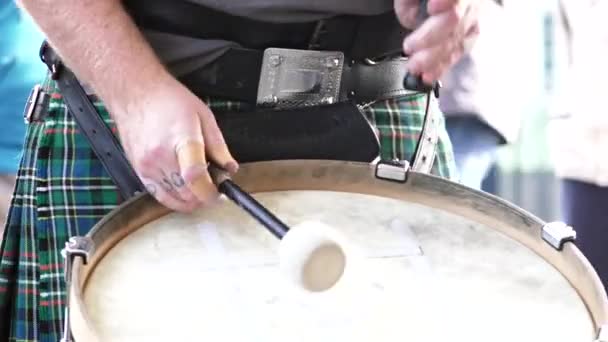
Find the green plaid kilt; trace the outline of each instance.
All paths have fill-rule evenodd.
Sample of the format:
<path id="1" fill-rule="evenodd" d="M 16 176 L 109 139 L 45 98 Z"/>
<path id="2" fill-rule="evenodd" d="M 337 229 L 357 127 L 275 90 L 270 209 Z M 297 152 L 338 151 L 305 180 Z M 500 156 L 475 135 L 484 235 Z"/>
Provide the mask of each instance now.
<path id="1" fill-rule="evenodd" d="M 49 106 L 49 115 L 41 122 L 31 123 L 28 128 L 14 195 L 0 252 L 0 341 L 43 342 L 57 342 L 61 339 L 66 292 L 62 270 L 62 259 L 60 252 L 69 236 L 86 234 L 94 224 L 122 201 L 115 187 L 84 137 L 79 130 L 52 82 L 46 82 L 45 89 L 52 94 Z M 371 123 L 380 131 L 381 155 L 383 159 L 410 159 L 416 147 L 423 119 L 426 101 L 426 95 L 412 95 L 398 99 L 378 102 L 364 110 Z M 441 118 L 440 140 L 433 171 L 436 175 L 452 179 L 454 166 L 450 143 Z M 236 109 L 240 106 L 230 101 L 207 101 L 213 110 Z M 102 103 L 95 102 L 96 107 L 110 126 L 115 128 Z M 438 110 L 435 100 L 430 110 Z"/>

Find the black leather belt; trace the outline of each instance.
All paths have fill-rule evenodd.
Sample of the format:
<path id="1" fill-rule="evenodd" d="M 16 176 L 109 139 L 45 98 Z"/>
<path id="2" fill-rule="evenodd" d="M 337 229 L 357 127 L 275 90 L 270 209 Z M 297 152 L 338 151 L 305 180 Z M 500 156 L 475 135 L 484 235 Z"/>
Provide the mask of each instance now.
<path id="1" fill-rule="evenodd" d="M 406 91 L 403 85 L 405 74 L 404 60 L 394 60 L 402 55 L 402 41 L 410 31 L 402 27 L 392 10 L 378 15 L 361 16 L 351 15 L 340 15 L 317 21 L 298 23 L 278 23 L 261 21 L 229 14 L 187 1 L 148 0 L 124 0 L 123 4 L 139 28 L 203 39 L 219 39 L 237 43 L 241 47 L 230 49 L 212 63 L 181 77 L 180 80 L 199 96 L 211 96 L 253 103 L 257 102 L 265 50 L 270 47 L 304 51 L 308 50 L 341 52 L 345 60 L 343 74 L 339 84 L 341 92 L 335 101 L 353 100 L 358 103 L 405 95 Z M 377 64 L 372 61 L 391 59 L 391 61 Z"/>
<path id="2" fill-rule="evenodd" d="M 255 104 L 258 98 L 264 60 L 264 51 L 246 49 L 232 48 L 211 64 L 180 77 L 180 81 L 200 97 L 208 96 L 218 97 Z M 336 85 L 340 92 L 333 101 L 338 102 L 351 100 L 357 103 L 363 103 L 402 96 L 413 92 L 404 88 L 403 81 L 406 75 L 406 58 L 395 58 L 376 63 L 370 59 L 359 61 L 348 60 L 344 61 L 343 69 Z M 317 85 L 313 81 L 310 85 L 310 89 L 306 89 L 306 85 L 302 85 L 300 89 L 294 89 L 293 92 L 312 92 Z M 299 51 L 305 56 L 307 50 L 294 50 L 294 55 Z M 296 71 L 292 70 L 292 77 L 297 78 Z M 307 68 L 303 67 L 297 69 L 302 70 Z M 262 82 L 269 82 L 266 78 Z M 309 77 L 317 77 L 313 75 Z"/>

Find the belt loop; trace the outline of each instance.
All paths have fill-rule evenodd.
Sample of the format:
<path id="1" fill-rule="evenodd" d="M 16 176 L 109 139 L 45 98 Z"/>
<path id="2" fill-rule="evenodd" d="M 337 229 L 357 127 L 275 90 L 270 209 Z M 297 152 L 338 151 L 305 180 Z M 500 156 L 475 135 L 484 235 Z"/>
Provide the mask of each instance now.
<path id="1" fill-rule="evenodd" d="M 333 51 L 342 51 L 345 55 L 350 56 L 353 49 L 353 43 L 357 40 L 360 24 L 365 18 L 358 16 L 354 16 L 342 15 L 317 21 L 314 29 L 309 41 L 308 49 L 312 50 Z"/>

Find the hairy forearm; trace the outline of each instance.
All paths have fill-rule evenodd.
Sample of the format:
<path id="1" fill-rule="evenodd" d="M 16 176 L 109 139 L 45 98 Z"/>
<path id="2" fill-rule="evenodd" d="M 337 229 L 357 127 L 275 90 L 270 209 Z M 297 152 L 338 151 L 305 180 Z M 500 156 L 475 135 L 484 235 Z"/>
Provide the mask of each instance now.
<path id="1" fill-rule="evenodd" d="M 122 115 L 128 113 L 131 107 L 135 106 L 134 102 L 143 97 L 145 91 L 167 79 L 169 75 L 122 6 L 120 0 L 19 0 L 20 4 L 31 16 L 45 34 L 48 40 L 61 57 L 64 64 L 72 70 L 80 80 L 89 84 L 106 104 L 114 115 Z"/>

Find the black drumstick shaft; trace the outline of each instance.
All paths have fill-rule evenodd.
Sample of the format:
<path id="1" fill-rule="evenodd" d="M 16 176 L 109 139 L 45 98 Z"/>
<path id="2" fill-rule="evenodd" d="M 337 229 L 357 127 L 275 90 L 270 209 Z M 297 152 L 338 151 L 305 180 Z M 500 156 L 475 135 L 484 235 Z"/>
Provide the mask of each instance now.
<path id="1" fill-rule="evenodd" d="M 289 230 L 289 227 L 258 202 L 250 195 L 242 189 L 230 179 L 225 179 L 218 184 L 218 190 L 225 195 L 236 204 L 246 211 L 255 219 L 269 230 L 277 238 L 282 239 Z"/>

